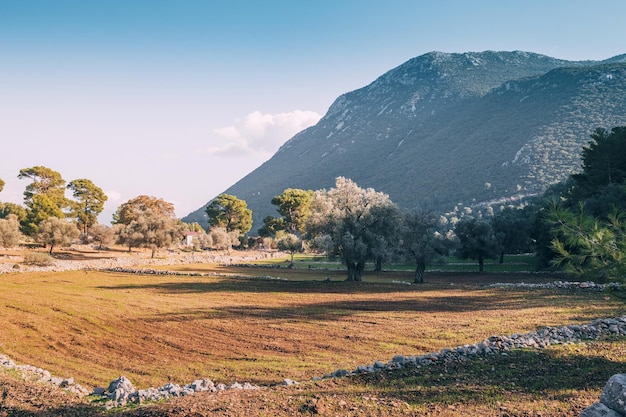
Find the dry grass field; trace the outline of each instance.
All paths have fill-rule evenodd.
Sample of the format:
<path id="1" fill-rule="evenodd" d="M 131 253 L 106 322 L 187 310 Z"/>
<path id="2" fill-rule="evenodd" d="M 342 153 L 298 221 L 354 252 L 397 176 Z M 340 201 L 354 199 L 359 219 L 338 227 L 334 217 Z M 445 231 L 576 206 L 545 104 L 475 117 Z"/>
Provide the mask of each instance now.
<path id="1" fill-rule="evenodd" d="M 479 341 L 496 334 L 524 333 L 546 325 L 584 324 L 596 318 L 624 315 L 624 301 L 610 294 L 576 291 L 499 289 L 483 285 L 493 282 L 517 280 L 554 280 L 527 275 L 431 274 L 424 285 L 405 285 L 396 282 L 410 280 L 410 273 L 386 273 L 366 276 L 364 284 L 342 283 L 343 273 L 327 271 L 221 267 L 216 265 L 184 265 L 163 268 L 214 275 L 188 276 L 131 274 L 89 271 L 55 272 L 26 272 L 0 275 L 0 352 L 20 363 L 32 364 L 49 370 L 56 375 L 73 378 L 84 387 L 101 386 L 124 374 L 139 388 L 162 385 L 169 381 L 183 385 L 201 377 L 228 384 L 237 381 L 269 386 L 288 378 L 303 382 L 296 387 L 185 398 L 160 405 L 124 412 L 136 415 L 430 415 L 478 415 L 571 415 L 598 396 L 602 380 L 609 377 L 600 371 L 595 380 L 583 375 L 555 388 L 554 399 L 540 400 L 550 395 L 531 389 L 534 374 L 554 373 L 551 378 L 564 377 L 555 365 L 568 363 L 570 355 L 593 367 L 572 365 L 581 372 L 623 366 L 623 342 L 611 341 L 551 348 L 539 353 L 519 352 L 478 364 L 460 364 L 419 374 L 375 375 L 320 382 L 305 382 L 340 368 L 353 369 L 358 365 L 390 360 L 395 354 L 415 355 Z M 84 406 L 51 409 L 24 405 L 4 408 L 0 402 L 1 415 L 87 415 Z M 497 381 L 517 369 L 524 372 L 517 386 Z M 515 400 L 519 414 L 511 410 L 510 401 Z M 94 416 L 100 412 L 87 407 Z M 565 414 L 553 413 L 561 408 Z"/>

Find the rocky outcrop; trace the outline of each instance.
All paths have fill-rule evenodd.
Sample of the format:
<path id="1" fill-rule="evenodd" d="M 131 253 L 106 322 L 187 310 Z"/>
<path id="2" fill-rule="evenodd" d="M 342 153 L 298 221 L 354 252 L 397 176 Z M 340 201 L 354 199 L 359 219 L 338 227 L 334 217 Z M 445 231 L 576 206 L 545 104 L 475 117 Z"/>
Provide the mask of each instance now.
<path id="1" fill-rule="evenodd" d="M 599 403 L 594 404 L 581 412 L 581 417 L 622 417 L 626 416 L 626 374 L 616 374 L 611 377 L 603 389 Z"/>

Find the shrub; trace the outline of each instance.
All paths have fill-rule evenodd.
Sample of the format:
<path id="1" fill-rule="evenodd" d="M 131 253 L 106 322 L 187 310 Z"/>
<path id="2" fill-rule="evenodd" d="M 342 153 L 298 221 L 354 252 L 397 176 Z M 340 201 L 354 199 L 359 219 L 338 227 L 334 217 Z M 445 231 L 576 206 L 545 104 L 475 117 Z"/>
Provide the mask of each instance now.
<path id="1" fill-rule="evenodd" d="M 43 266 L 49 266 L 53 265 L 54 261 L 52 257 L 48 253 L 34 252 L 30 252 L 24 255 L 24 264 L 28 265 Z"/>

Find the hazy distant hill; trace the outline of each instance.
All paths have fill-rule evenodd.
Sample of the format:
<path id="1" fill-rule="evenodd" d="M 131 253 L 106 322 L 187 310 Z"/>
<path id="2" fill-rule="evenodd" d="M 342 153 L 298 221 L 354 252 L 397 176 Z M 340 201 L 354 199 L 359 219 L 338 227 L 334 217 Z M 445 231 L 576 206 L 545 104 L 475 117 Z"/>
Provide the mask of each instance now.
<path id="1" fill-rule="evenodd" d="M 389 194 L 393 201 L 406 208 L 420 206 L 444 211 L 459 203 L 469 206 L 541 192 L 550 184 L 564 179 L 580 166 L 579 151 L 595 128 L 626 125 L 626 54 L 603 61 L 570 62 L 528 52 L 489 52 L 453 54 L 434 52 L 412 59 L 383 75 L 367 86 L 340 96 L 317 125 L 300 132 L 282 146 L 272 158 L 224 192 L 246 200 L 254 215 L 253 234 L 260 227 L 265 216 L 278 214 L 269 201 L 286 188 L 320 189 L 332 187 L 337 176 L 349 177 L 362 187 L 371 187 Z M 206 225 L 204 206 L 184 219 Z"/>

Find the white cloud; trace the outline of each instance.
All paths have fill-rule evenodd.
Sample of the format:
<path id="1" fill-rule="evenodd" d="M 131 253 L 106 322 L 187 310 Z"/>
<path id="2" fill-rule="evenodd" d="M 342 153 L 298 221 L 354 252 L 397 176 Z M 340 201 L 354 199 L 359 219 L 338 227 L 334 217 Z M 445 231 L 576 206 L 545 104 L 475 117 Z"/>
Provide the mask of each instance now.
<path id="1" fill-rule="evenodd" d="M 107 203 L 113 203 L 117 204 L 121 202 L 122 198 L 122 196 L 120 192 L 113 190 L 111 190 L 104 193 L 107 195 Z"/>
<path id="2" fill-rule="evenodd" d="M 205 148 L 206 152 L 213 155 L 230 156 L 236 156 L 260 154 L 272 154 L 287 140 L 304 129 L 318 122 L 321 117 L 317 112 L 296 110 L 292 112 L 273 114 L 264 114 L 258 111 L 254 111 L 241 119 L 237 119 L 234 125 L 212 130 L 220 140 L 218 144 Z"/>

